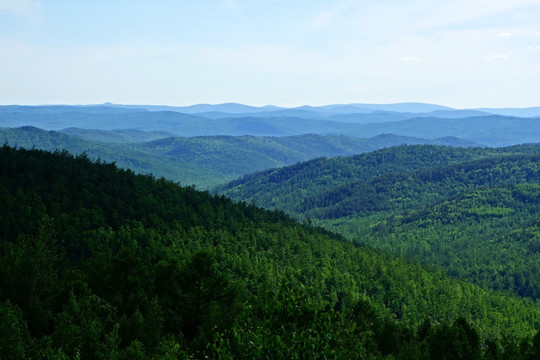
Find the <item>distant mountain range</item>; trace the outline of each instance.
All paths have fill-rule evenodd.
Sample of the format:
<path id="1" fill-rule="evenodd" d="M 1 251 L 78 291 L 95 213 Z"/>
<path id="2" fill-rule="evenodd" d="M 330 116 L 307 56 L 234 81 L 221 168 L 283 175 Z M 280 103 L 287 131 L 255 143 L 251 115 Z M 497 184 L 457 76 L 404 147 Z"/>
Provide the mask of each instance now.
<path id="1" fill-rule="evenodd" d="M 23 112 L 56 113 L 77 111 L 95 113 L 114 113 L 130 111 L 171 111 L 191 114 L 220 113 L 228 117 L 232 114 L 264 114 L 268 117 L 272 114 L 289 113 L 289 115 L 302 113 L 312 115 L 316 113 L 331 114 L 367 114 L 379 111 L 387 112 L 408 113 L 410 117 L 431 113 L 430 116 L 438 116 L 443 113 L 454 113 L 455 117 L 471 116 L 491 114 L 520 117 L 535 117 L 540 116 L 540 107 L 512 108 L 485 108 L 457 109 L 439 105 L 414 102 L 404 102 L 406 103 L 382 104 L 337 104 L 321 106 L 312 106 L 306 105 L 298 107 L 288 108 L 271 105 L 257 107 L 237 103 L 209 104 L 198 104 L 187 106 L 147 105 L 127 105 L 108 103 L 92 105 L 40 105 L 36 106 L 14 105 L 0 106 L 0 112 Z"/>
<path id="2" fill-rule="evenodd" d="M 214 112 L 228 114 L 261 114 L 270 115 L 270 113 L 290 112 L 292 113 L 296 112 L 338 114 L 370 113 L 378 111 L 391 112 L 408 113 L 412 116 L 430 113 L 431 116 L 438 116 L 438 113 L 446 112 L 450 113 L 454 112 L 463 116 L 483 115 L 490 114 L 521 117 L 531 117 L 540 116 L 540 107 L 514 108 L 483 108 L 457 109 L 441 105 L 413 102 L 403 102 L 405 103 L 383 104 L 338 104 L 319 106 L 312 106 L 306 105 L 298 107 L 288 108 L 271 105 L 259 107 L 250 106 L 237 103 L 209 104 L 199 104 L 188 106 L 182 106 L 178 107 L 174 106 L 138 105 L 120 105 L 109 103 L 102 104 L 101 106 L 121 108 L 122 109 L 144 109 L 150 111 L 174 111 L 192 114 L 201 114 Z M 90 107 L 101 105 L 89 105 Z"/>
<path id="3" fill-rule="evenodd" d="M 256 107 L 233 103 L 214 105 L 202 104 L 185 107 L 134 105 L 119 105 L 108 103 L 97 105 L 0 106 L 0 141 L 12 145 L 49 150 L 65 149 L 73 153 L 87 152 L 91 157 L 115 162 L 120 166 L 141 173 L 149 173 L 207 189 L 253 172 L 280 167 L 319 157 L 347 156 L 403 144 L 427 144 L 460 147 L 496 147 L 540 142 L 540 120 L 533 115 L 540 114 L 540 108 L 514 109 L 495 109 L 506 115 L 496 115 L 492 109 L 459 110 L 437 105 L 413 103 L 379 105 L 373 104 L 350 104 L 288 108 L 273 106 Z M 529 117 L 509 116 L 518 113 Z"/>
<path id="4" fill-rule="evenodd" d="M 99 105 L 0 106 L 0 127 L 13 127 L 30 126 L 69 133 L 74 128 L 78 129 L 106 131 L 130 130 L 132 134 L 123 139 L 113 136 L 109 139 L 104 138 L 94 131 L 90 138 L 101 141 L 146 141 L 173 136 L 189 137 L 200 136 L 293 136 L 305 134 L 332 135 L 343 135 L 365 138 L 386 134 L 419 138 L 434 141 L 439 138 L 454 137 L 466 142 L 489 146 L 505 146 L 539 141 L 540 137 L 540 107 L 519 109 L 478 109 L 462 110 L 436 105 L 419 103 L 383 104 L 351 104 L 286 108 L 274 106 L 256 107 L 232 103 L 215 105 L 201 104 L 183 107 L 144 105 L 119 105 L 107 103 Z M 78 134 L 82 134 L 82 130 L 76 130 Z"/>

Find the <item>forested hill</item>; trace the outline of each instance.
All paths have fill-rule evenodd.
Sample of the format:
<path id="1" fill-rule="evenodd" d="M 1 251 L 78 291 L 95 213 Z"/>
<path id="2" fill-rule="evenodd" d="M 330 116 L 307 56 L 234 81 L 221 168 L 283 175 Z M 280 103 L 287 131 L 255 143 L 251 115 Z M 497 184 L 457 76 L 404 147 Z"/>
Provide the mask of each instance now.
<path id="1" fill-rule="evenodd" d="M 540 183 L 540 170 L 538 166 L 540 155 L 517 155 L 478 160 L 440 167 L 422 169 L 413 172 L 398 174 L 386 174 L 367 181 L 355 181 L 329 190 L 306 196 L 293 208 L 294 212 L 321 219 L 335 218 L 353 215 L 370 215 L 376 212 L 402 212 L 433 204 L 447 198 L 482 187 L 524 183 Z"/>
<path id="2" fill-rule="evenodd" d="M 115 132 L 94 132 L 93 138 L 98 140 L 92 140 L 70 135 L 71 131 L 65 133 L 53 131 L 47 131 L 31 126 L 26 126 L 19 128 L 0 128 L 0 145 L 7 145 L 21 148 L 47 150 L 45 151 L 65 150 L 74 155 L 85 154 L 92 159 L 116 163 L 119 167 L 132 170 L 137 173 L 144 174 L 155 174 L 159 177 L 163 177 L 187 185 L 195 184 L 201 187 L 219 184 L 218 179 L 222 179 L 222 174 L 208 168 L 201 167 L 178 158 L 172 159 L 162 154 L 154 153 L 136 147 L 136 144 L 116 143 L 106 143 L 103 139 L 134 137 L 141 139 L 156 135 L 152 133 L 127 131 Z"/>
<path id="3" fill-rule="evenodd" d="M 532 302 L 449 278 L 438 270 L 425 270 L 417 264 L 351 243 L 322 230 L 297 223 L 283 213 L 265 210 L 162 180 L 118 169 L 113 165 L 93 162 L 83 155 L 75 158 L 65 152 L 52 154 L 36 150 L 18 150 L 5 146 L 0 149 L 0 352 L 14 359 L 38 358 L 131 359 L 160 358 L 326 358 L 415 359 L 456 358 L 479 359 L 507 358 L 536 359 L 540 353 L 540 308 Z"/>
<path id="4" fill-rule="evenodd" d="M 431 140 L 387 134 L 363 139 L 340 135 L 326 136 L 308 134 L 285 137 L 229 136 L 172 137 L 168 134 L 161 132 L 149 132 L 129 129 L 108 131 L 103 130 L 65 129 L 59 132 L 47 131 L 31 126 L 18 128 L 0 128 L 0 145 L 4 144 L 30 149 L 35 148 L 49 151 L 66 150 L 73 154 L 85 153 L 91 158 L 116 163 L 119 167 L 133 170 L 137 173 L 150 174 L 179 182 L 184 185 L 194 185 L 201 189 L 208 189 L 235 179 L 243 175 L 266 169 L 284 166 L 322 156 L 326 157 L 351 155 L 402 144 L 444 144 L 456 146 L 470 146 L 470 143 L 454 138 L 444 138 Z"/>
<path id="5" fill-rule="evenodd" d="M 355 241 L 444 269 L 450 275 L 495 289 L 508 291 L 537 300 L 540 296 L 540 284 L 537 274 L 540 267 L 540 253 L 538 249 L 538 224 L 540 210 L 538 206 L 540 145 L 523 145 L 508 148 L 490 149 L 455 149 L 429 146 L 399 147 L 348 158 L 320 159 L 295 166 L 252 175 L 232 183 L 224 193 L 235 198 L 253 202 L 258 205 L 285 210 L 301 219 L 310 219 Z"/>
<path id="6" fill-rule="evenodd" d="M 499 290 L 512 291 L 521 296 L 540 300 L 540 278 L 538 274 L 540 267 L 540 186 L 535 184 L 521 184 L 487 188 L 472 191 L 410 213 L 403 216 L 390 217 L 376 224 L 361 235 L 356 234 L 355 238 L 360 239 L 364 242 L 409 258 L 417 258 L 426 264 L 437 265 L 448 270 L 449 274 Z M 353 227 L 354 220 L 350 220 L 349 232 Z"/>
<path id="7" fill-rule="evenodd" d="M 356 209 L 336 206 L 341 201 L 351 202 L 359 197 L 382 193 L 381 196 L 400 198 L 407 194 L 398 189 L 385 188 L 406 181 L 416 181 L 420 183 L 432 181 L 437 182 L 433 177 L 450 178 L 454 175 L 468 172 L 466 166 L 477 168 L 489 168 L 506 159 L 510 162 L 519 161 L 514 157 L 504 157 L 540 154 L 540 145 L 533 144 L 499 148 L 457 148 L 423 145 L 393 147 L 350 157 L 320 158 L 290 166 L 247 175 L 215 190 L 238 200 L 254 201 L 258 205 L 266 207 L 274 207 L 285 210 L 296 215 L 310 215 L 309 210 L 316 211 L 319 217 L 332 217 L 349 214 Z M 453 185 L 461 187 L 457 182 L 464 180 L 456 177 Z M 418 191 L 411 187 L 403 189 L 405 192 Z M 369 204 L 360 204 L 359 212 Z M 534 163 L 534 158 L 520 160 Z M 377 202 L 385 201 L 377 195 Z M 335 207 L 340 214 L 330 210 Z M 327 213 L 319 215 L 322 211 Z"/>
<path id="8" fill-rule="evenodd" d="M 224 175 L 221 181 L 234 178 L 257 171 L 289 165 L 319 157 L 345 156 L 368 152 L 382 148 L 405 144 L 439 144 L 443 143 L 458 146 L 468 146 L 472 144 L 453 138 L 431 140 L 387 134 L 363 139 L 340 135 L 330 135 L 324 136 L 312 134 L 302 134 L 304 135 L 282 137 L 236 136 L 177 137 L 162 139 L 137 145 L 137 149 L 148 151 L 153 153 L 188 162 L 206 169 L 212 169 Z"/>

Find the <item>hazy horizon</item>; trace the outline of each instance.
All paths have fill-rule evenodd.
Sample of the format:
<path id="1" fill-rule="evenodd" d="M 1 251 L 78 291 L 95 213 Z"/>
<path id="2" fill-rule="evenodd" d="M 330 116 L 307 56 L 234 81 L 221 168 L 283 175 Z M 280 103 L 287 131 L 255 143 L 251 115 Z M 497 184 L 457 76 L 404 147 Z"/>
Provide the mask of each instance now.
<path id="1" fill-rule="evenodd" d="M 95 106 L 125 106 L 134 107 L 141 106 L 181 108 L 185 107 L 204 106 L 238 105 L 257 108 L 273 107 L 281 109 L 296 109 L 306 107 L 312 107 L 316 108 L 330 106 L 348 106 L 361 105 L 366 107 L 371 106 L 385 106 L 415 104 L 424 105 L 428 105 L 444 107 L 454 110 L 468 110 L 491 109 L 500 109 L 513 108 L 517 109 L 536 108 L 540 108 L 540 100 L 537 105 L 525 106 L 501 106 L 499 107 L 483 106 L 462 108 L 454 107 L 444 104 L 411 101 L 383 103 L 364 103 L 360 102 L 348 103 L 324 103 L 319 105 L 305 104 L 290 106 L 286 106 L 278 104 L 271 104 L 255 105 L 247 103 L 235 102 L 206 103 L 202 102 L 198 103 L 180 104 L 148 103 L 115 103 L 108 101 L 101 103 L 8 103 L 1 103 L 0 106 L 28 106 L 32 107 L 49 106 L 72 106 L 76 107 Z"/>

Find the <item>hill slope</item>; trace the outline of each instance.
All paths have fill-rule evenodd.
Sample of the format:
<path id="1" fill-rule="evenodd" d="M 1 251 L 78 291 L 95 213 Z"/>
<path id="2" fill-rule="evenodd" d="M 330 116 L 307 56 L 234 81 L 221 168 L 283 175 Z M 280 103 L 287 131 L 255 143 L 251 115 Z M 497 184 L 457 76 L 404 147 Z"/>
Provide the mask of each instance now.
<path id="1" fill-rule="evenodd" d="M 448 278 L 438 271 L 427 271 L 419 266 L 364 247 L 356 246 L 322 230 L 300 225 L 281 213 L 264 210 L 146 176 L 135 176 L 131 171 L 121 171 L 109 164 L 96 164 L 83 157 L 74 158 L 66 153 L 51 154 L 35 150 L 15 150 L 4 145 L 0 150 L 0 200 L 4 210 L 0 216 L 0 313 L 1 351 L 24 359 L 39 355 L 96 358 L 113 357 L 128 358 L 204 356 L 257 357 L 268 354 L 273 357 L 290 357 L 297 353 L 329 358 L 370 357 L 428 358 L 447 356 L 459 350 L 477 358 L 482 356 L 480 339 L 470 323 L 485 337 L 496 339 L 504 332 L 522 337 L 506 342 L 501 349 L 509 354 L 516 349 L 525 356 L 537 354 L 532 337 L 540 325 L 540 310 L 533 303 Z"/>
<path id="2" fill-rule="evenodd" d="M 338 191 L 343 187 L 352 187 L 356 183 L 373 181 L 379 176 L 383 182 L 385 176 L 389 177 L 389 181 L 394 181 L 392 177 L 400 176 L 417 170 L 442 167 L 477 160 L 505 156 L 525 154 L 540 154 L 540 145 L 526 145 L 504 148 L 455 148 L 439 146 L 426 146 L 419 145 L 394 147 L 348 157 L 341 157 L 329 159 L 321 158 L 278 169 L 273 169 L 245 176 L 215 190 L 238 200 L 254 201 L 258 205 L 266 207 L 277 207 L 297 215 L 305 210 L 295 209 L 296 205 L 305 201 L 307 196 L 320 197 L 316 194 L 329 193 L 333 191 Z"/>
<path id="3" fill-rule="evenodd" d="M 323 136 L 311 134 L 283 137 L 229 136 L 193 137 L 189 138 L 181 137 L 163 139 L 138 145 L 137 148 L 154 153 L 161 154 L 186 161 L 208 169 L 216 170 L 227 176 L 228 180 L 242 175 L 266 169 L 280 167 L 323 156 L 327 157 L 353 155 L 371 151 L 385 147 L 403 144 L 419 144 L 445 142 L 455 144 L 459 146 L 471 145 L 454 139 L 428 140 L 387 134 L 365 139 L 360 139 L 340 135 L 330 136 Z"/>
<path id="4" fill-rule="evenodd" d="M 540 185 L 521 184 L 508 186 L 488 188 L 465 193 L 431 206 L 400 216 L 391 217 L 376 224 L 362 235 L 356 237 L 365 243 L 406 257 L 418 259 L 426 264 L 437 265 L 448 270 L 448 274 L 500 290 L 510 290 L 521 296 L 540 299 L 540 279 L 537 275 L 540 264 Z"/>
<path id="5" fill-rule="evenodd" d="M 257 171 L 287 165 L 321 156 L 351 155 L 393 145 L 408 143 L 449 143 L 458 146 L 471 145 L 454 139 L 427 140 L 402 136 L 384 135 L 366 139 L 361 139 L 343 136 L 304 135 L 291 137 L 260 137 L 246 136 L 242 137 L 220 136 L 187 138 L 183 137 L 161 139 L 148 142 L 142 140 L 165 136 L 160 132 L 147 132 L 135 130 L 116 130 L 110 131 L 100 130 L 64 129 L 61 133 L 53 131 L 49 132 L 28 126 L 14 129 L 0 129 L 0 143 L 27 148 L 34 148 L 52 151 L 65 149 L 74 154 L 86 153 L 89 157 L 117 163 L 120 167 L 131 169 L 138 173 L 162 176 L 186 185 L 195 185 L 200 188 L 204 189 L 228 182 L 240 176 Z"/>
<path id="6" fill-rule="evenodd" d="M 284 210 L 301 219 L 309 218 L 356 241 L 443 268 L 451 275 L 497 289 L 509 290 L 521 295 L 537 299 L 540 294 L 540 286 L 535 276 L 540 262 L 536 247 L 534 223 L 540 218 L 540 209 L 534 206 L 539 179 L 540 145 L 527 145 L 497 149 L 457 149 L 423 146 L 404 146 L 346 158 L 321 159 L 247 176 L 220 189 L 226 195 L 263 206 Z M 436 220 L 431 220 L 431 214 L 437 214 Z"/>
<path id="7" fill-rule="evenodd" d="M 33 148 L 50 151 L 59 150 L 65 150 L 73 154 L 80 154 L 84 153 L 92 159 L 99 159 L 109 162 L 115 162 L 119 167 L 132 170 L 142 174 L 153 174 L 159 177 L 163 177 L 186 184 L 197 184 L 203 187 L 217 185 L 221 178 L 221 174 L 210 169 L 204 168 L 180 159 L 175 159 L 159 154 L 153 154 L 126 144 L 110 144 L 87 140 L 53 131 L 47 131 L 32 127 L 0 129 L 0 143 L 27 149 Z"/>

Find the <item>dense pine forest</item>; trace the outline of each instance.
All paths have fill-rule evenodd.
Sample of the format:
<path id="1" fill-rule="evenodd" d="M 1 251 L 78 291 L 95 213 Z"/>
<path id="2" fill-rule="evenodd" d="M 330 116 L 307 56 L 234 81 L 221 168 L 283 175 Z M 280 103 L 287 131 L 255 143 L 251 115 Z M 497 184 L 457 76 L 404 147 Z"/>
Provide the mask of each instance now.
<path id="1" fill-rule="evenodd" d="M 247 175 L 215 190 L 237 199 L 253 201 L 257 204 L 267 207 L 278 207 L 298 216 L 311 216 L 310 211 L 318 213 L 321 218 L 340 217 L 355 212 L 367 212 L 372 201 L 367 204 L 361 204 L 359 209 L 348 209 L 336 205 L 342 201 L 353 202 L 374 192 L 386 198 L 379 203 L 394 202 L 404 195 L 403 190 L 409 195 L 424 191 L 417 188 L 424 186 L 424 182 L 432 183 L 448 193 L 454 191 L 453 186 L 470 186 L 491 185 L 498 181 L 506 183 L 523 182 L 522 178 L 509 178 L 513 174 L 503 174 L 503 179 L 496 178 L 502 173 L 501 167 L 489 169 L 499 163 L 507 162 L 510 166 L 517 161 L 528 162 L 534 167 L 535 156 L 540 155 L 540 145 L 531 144 L 500 148 L 457 148 L 442 146 L 429 146 L 421 145 L 392 147 L 355 156 L 331 158 L 320 158 L 281 168 L 272 169 Z M 512 171 L 522 172 L 518 163 Z M 446 194 L 430 193 L 443 199 Z M 469 184 L 459 185 L 461 180 L 466 180 Z M 429 203 L 434 201 L 426 198 L 422 203 Z M 536 181 L 531 172 L 529 179 Z M 415 207 L 407 203 L 402 206 Z M 522 156 L 532 156 L 528 160 Z M 390 204 L 380 205 L 389 208 Z M 332 212 L 332 207 L 339 208 Z M 481 176 L 488 174 L 487 179 Z M 416 186 L 405 186 L 409 183 Z"/>
<path id="2" fill-rule="evenodd" d="M 448 275 L 497 290 L 509 291 L 537 302 L 540 296 L 540 285 L 537 274 L 540 268 L 539 235 L 538 225 L 540 217 L 539 199 L 540 191 L 538 170 L 540 145 L 521 145 L 504 148 L 473 148 L 461 149 L 427 146 L 411 146 L 395 147 L 357 156 L 331 159 L 319 159 L 280 169 L 274 169 L 247 176 L 218 189 L 230 196 L 267 207 L 281 209 L 300 219 L 306 219 L 342 234 L 353 241 L 390 252 L 403 257 L 445 270 Z"/>
<path id="3" fill-rule="evenodd" d="M 493 290 L 510 288 L 476 280 L 476 286 L 436 266 L 425 267 L 412 255 L 423 252 L 419 244 L 402 250 L 412 256 L 400 258 L 313 226 L 308 219 L 301 224 L 282 211 L 261 209 L 250 203 L 239 203 L 148 175 L 138 175 L 83 155 L 75 157 L 65 152 L 50 153 L 3 146 L 0 150 L 0 348 L 1 358 L 162 359 L 189 358 L 250 359 L 258 358 L 399 359 L 537 359 L 540 355 L 540 314 L 533 274 L 522 274 L 533 283 L 513 292 Z M 524 226 L 511 232 L 491 230 L 521 240 L 529 254 L 538 254 L 536 211 L 540 190 L 532 179 L 538 178 L 533 147 L 524 147 L 519 150 L 483 150 L 478 155 L 457 149 L 453 157 L 436 160 L 438 170 L 430 172 L 420 156 L 414 164 L 399 163 L 420 172 L 393 176 L 411 184 L 409 194 L 422 209 L 408 208 L 394 199 L 387 180 L 359 179 L 387 196 L 384 201 L 398 205 L 377 205 L 361 211 L 380 221 L 370 229 L 369 239 L 387 233 L 397 242 L 407 231 L 419 237 L 423 231 L 431 236 L 453 219 L 466 230 L 483 218 L 505 229 L 506 214 L 524 221 Z M 450 181 L 441 187 L 448 198 L 426 196 L 420 185 L 447 174 L 461 179 L 466 195 L 456 194 Z M 487 168 L 512 169 L 507 178 L 493 181 L 493 188 L 484 189 L 478 182 Z M 386 176 L 396 165 L 388 165 L 372 176 Z M 476 249 L 466 261 L 473 262 L 483 254 Z M 518 245 L 507 250 L 510 257 L 522 250 Z M 489 152 L 510 156 L 492 161 Z M 373 208 L 393 217 L 370 215 Z M 421 211 L 430 206 L 434 207 L 426 218 Z M 526 185 L 513 185 L 515 179 L 525 179 Z M 331 222 L 337 218 L 323 211 Z M 358 220 L 349 216 L 349 225 Z M 406 211 L 406 216 L 392 213 Z"/>

